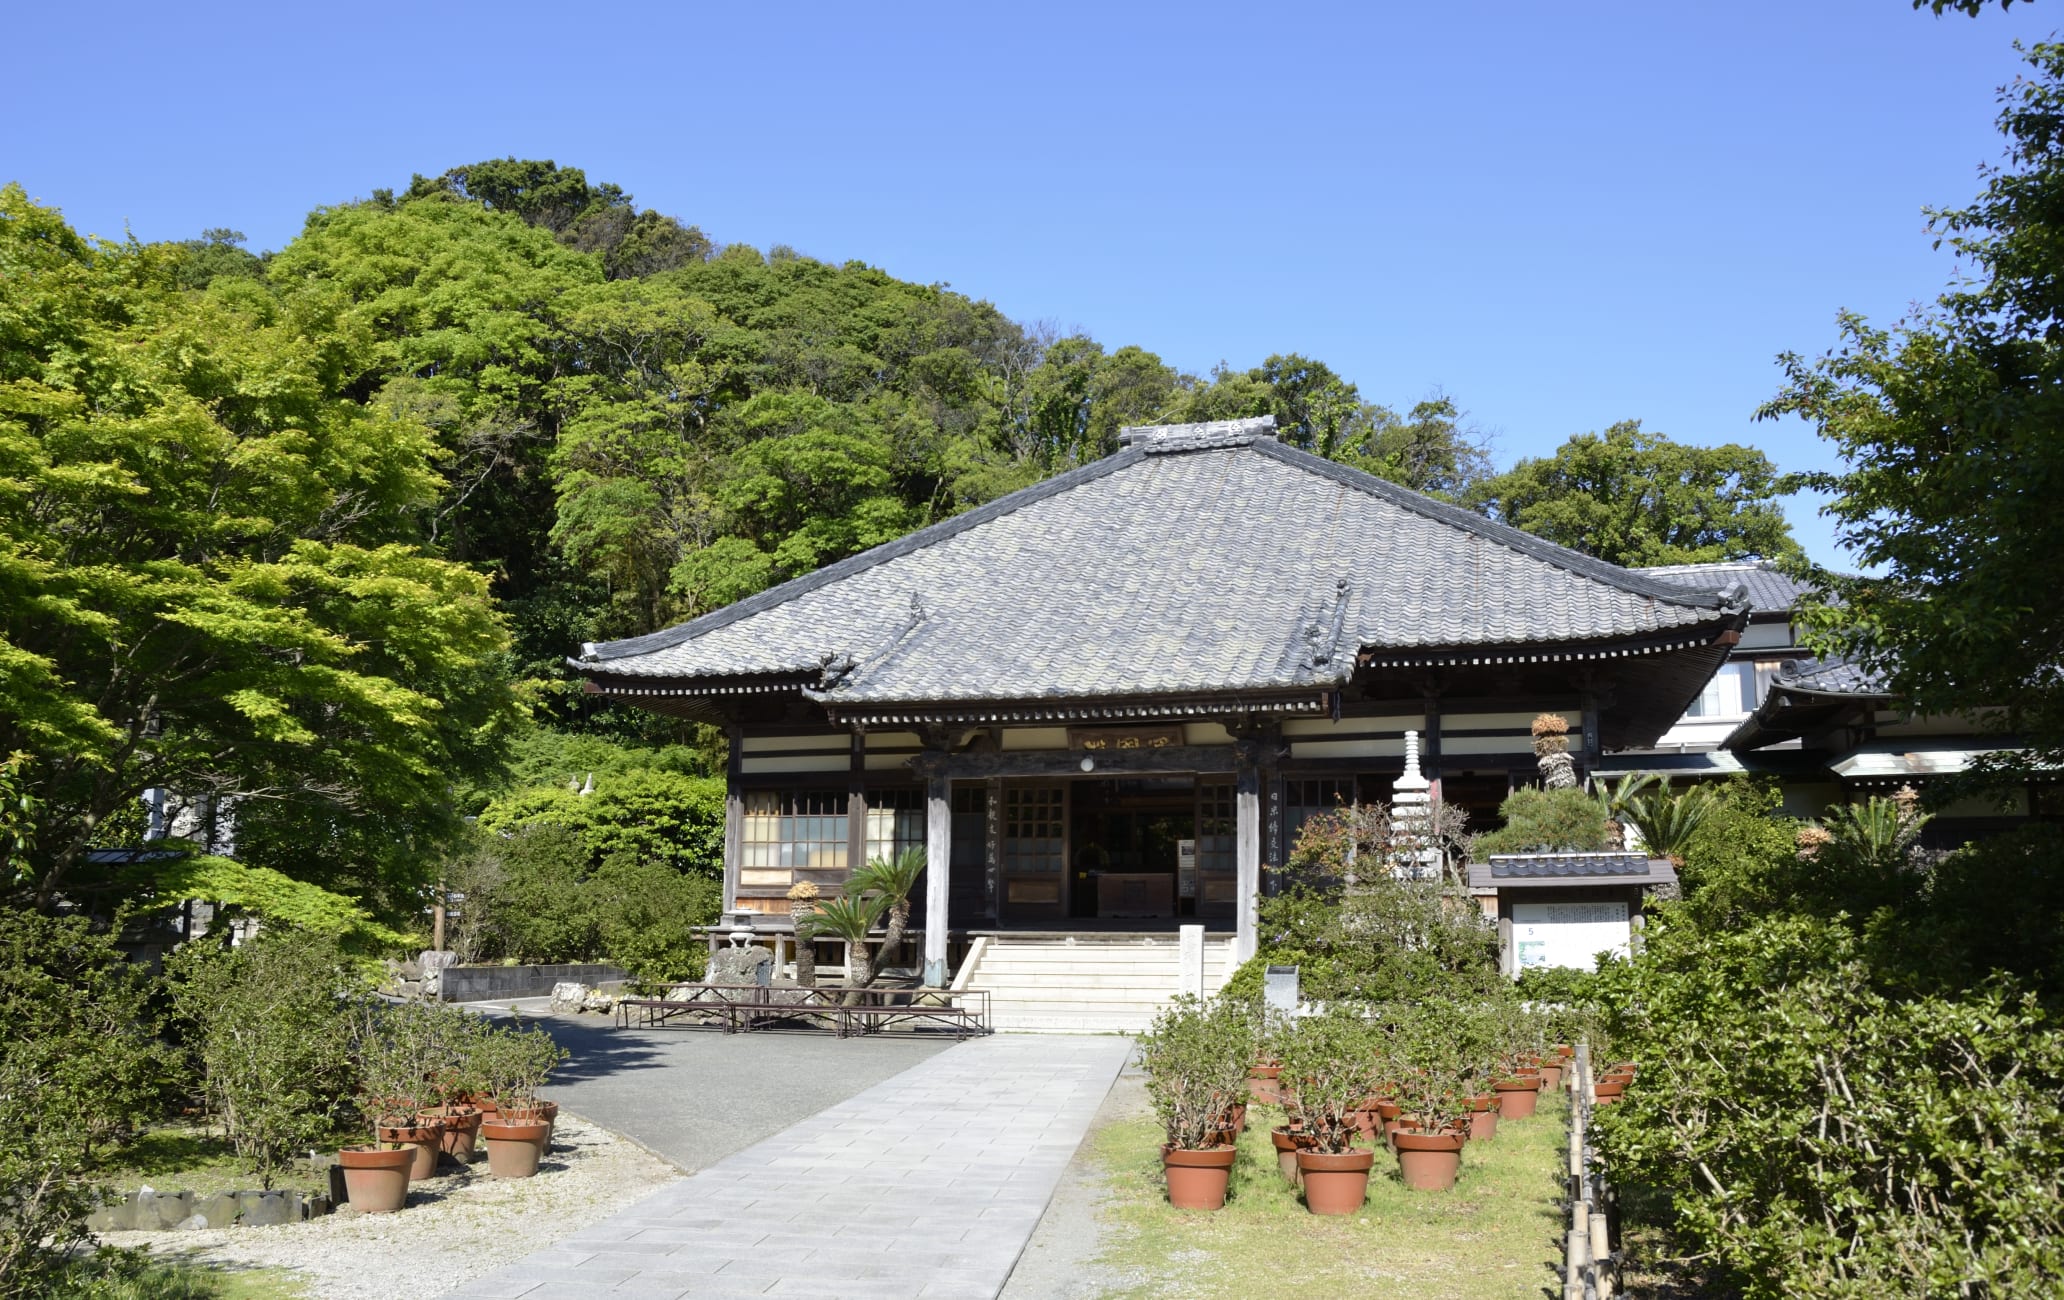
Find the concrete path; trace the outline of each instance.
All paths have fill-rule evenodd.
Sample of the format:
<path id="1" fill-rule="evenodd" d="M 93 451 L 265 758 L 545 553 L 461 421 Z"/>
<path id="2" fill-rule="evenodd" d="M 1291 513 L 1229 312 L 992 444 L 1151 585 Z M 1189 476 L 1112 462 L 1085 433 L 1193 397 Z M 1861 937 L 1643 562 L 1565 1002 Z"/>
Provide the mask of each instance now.
<path id="1" fill-rule="evenodd" d="M 667 1297 L 818 1296 L 990 1300 L 998 1294 L 1133 1044 L 1120 1037 L 995 1036 L 957 1045 L 516 1264 L 452 1293 L 477 1300 L 585 1300 L 590 1297 Z M 720 1094 L 706 1093 L 709 1106 L 721 1106 Z"/>
<path id="2" fill-rule="evenodd" d="M 761 1033 L 729 1035 L 714 1031 L 683 1029 L 619 1029 L 605 1016 L 545 1016 L 546 1000 L 517 1006 L 569 1051 L 571 1059 L 552 1079 L 547 1094 L 564 1108 L 634 1142 L 688 1172 L 700 1170 L 901 1072 L 952 1046 L 949 1037 L 889 1033 L 842 1041 L 828 1035 Z"/>

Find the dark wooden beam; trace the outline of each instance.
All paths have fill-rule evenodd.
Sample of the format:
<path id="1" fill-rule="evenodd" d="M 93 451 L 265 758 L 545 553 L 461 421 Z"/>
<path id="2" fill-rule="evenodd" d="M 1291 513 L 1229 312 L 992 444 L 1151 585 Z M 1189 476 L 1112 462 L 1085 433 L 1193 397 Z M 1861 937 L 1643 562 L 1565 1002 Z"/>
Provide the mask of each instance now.
<path id="1" fill-rule="evenodd" d="M 1237 766 L 1234 745 L 1212 746 L 1173 746 L 1151 749 L 1087 752 L 1078 750 L 1037 750 L 994 752 L 927 753 L 913 758 L 912 767 L 922 772 L 935 767 L 948 779 L 972 780 L 1000 777 L 1058 777 L 1062 776 L 1212 773 L 1233 773 Z M 1094 764 L 1088 773 L 1081 766 L 1086 759 Z"/>

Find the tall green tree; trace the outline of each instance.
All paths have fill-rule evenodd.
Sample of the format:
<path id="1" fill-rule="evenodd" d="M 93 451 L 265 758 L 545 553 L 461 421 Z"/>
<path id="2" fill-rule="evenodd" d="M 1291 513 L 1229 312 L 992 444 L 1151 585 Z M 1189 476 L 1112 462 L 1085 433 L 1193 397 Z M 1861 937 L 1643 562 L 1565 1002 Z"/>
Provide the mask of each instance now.
<path id="1" fill-rule="evenodd" d="M 27 896 L 54 906 L 107 825 L 153 787 L 230 803 L 259 840 L 268 821 L 317 815 L 360 832 L 356 842 L 315 838 L 280 846 L 280 866 L 359 894 L 406 886 L 420 866 L 381 844 L 434 835 L 451 824 L 452 774 L 489 763 L 521 711 L 502 670 L 507 638 L 482 576 L 423 547 L 424 521 L 439 497 L 435 442 L 423 424 L 353 401 L 344 386 L 370 342 L 321 299 L 284 304 L 257 280 L 218 276 L 202 291 L 178 288 L 173 257 L 138 245 L 90 245 L 13 185 L 0 190 L 0 750 L 32 755 Z"/>
<path id="2" fill-rule="evenodd" d="M 1840 451 L 1842 471 L 1800 475 L 1799 483 L 1834 495 L 1826 510 L 1866 577 L 1815 571 L 1829 599 L 1808 613 L 1825 648 L 1855 658 L 1888 675 L 1895 690 L 1920 711 L 1977 714 L 2035 744 L 2030 762 L 2064 762 L 2064 605 L 2055 597 L 2053 565 L 2064 547 L 2064 334 L 2064 46 L 2051 42 L 2027 51 L 2032 73 L 1999 92 L 2007 162 L 1986 172 L 1984 190 L 1969 206 L 1932 213 L 1938 238 L 1949 241 L 1971 274 L 1913 319 L 1890 330 L 1844 314 L 1839 348 L 1816 360 L 1784 356 L 1787 384 L 1763 415 L 1801 415 Z"/>
<path id="3" fill-rule="evenodd" d="M 1761 451 L 1738 444 L 1705 447 L 1677 442 L 1632 420 L 1614 423 L 1604 432 L 1572 436 L 1552 457 L 1521 460 L 1512 470 L 1474 485 L 1467 493 L 1467 502 L 1490 517 L 1584 553 L 1621 565 L 1658 565 L 1797 556 L 1801 551 L 1776 501 L 1780 485 L 1775 467 Z"/>

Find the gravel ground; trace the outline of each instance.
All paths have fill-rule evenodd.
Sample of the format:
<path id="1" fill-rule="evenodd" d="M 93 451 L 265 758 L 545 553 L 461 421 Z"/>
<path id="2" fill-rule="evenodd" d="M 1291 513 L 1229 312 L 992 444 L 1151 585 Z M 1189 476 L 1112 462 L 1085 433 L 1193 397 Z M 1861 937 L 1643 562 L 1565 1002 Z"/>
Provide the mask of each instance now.
<path id="1" fill-rule="evenodd" d="M 564 1110 L 557 1124 L 553 1146 L 533 1179 L 503 1181 L 489 1176 L 485 1160 L 412 1187 L 407 1208 L 393 1215 L 335 1216 L 282 1227 L 174 1232 L 117 1232 L 101 1234 L 108 1244 L 190 1254 L 199 1262 L 230 1266 L 284 1268 L 309 1279 L 310 1294 L 329 1300 L 382 1300 L 441 1293 L 505 1266 L 681 1178 L 679 1171 L 646 1151 Z"/>
<path id="2" fill-rule="evenodd" d="M 1107 1125 L 1147 1113 L 1150 1109 L 1142 1073 L 1135 1062 L 1129 1063 L 1112 1087 L 1070 1163 L 998 1300 L 1092 1300 L 1124 1290 L 1138 1281 L 1098 1261 L 1105 1247 L 1105 1228 L 1099 1211 L 1108 1197 L 1108 1175 L 1094 1156 L 1095 1135 Z"/>

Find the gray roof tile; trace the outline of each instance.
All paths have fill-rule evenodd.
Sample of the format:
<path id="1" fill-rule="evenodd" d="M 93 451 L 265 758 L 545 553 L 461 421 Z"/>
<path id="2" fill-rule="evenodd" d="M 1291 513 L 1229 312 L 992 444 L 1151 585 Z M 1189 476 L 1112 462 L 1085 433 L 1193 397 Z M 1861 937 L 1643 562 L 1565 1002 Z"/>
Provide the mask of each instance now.
<path id="1" fill-rule="evenodd" d="M 1785 575 L 1768 561 L 1728 561 L 1714 563 L 1648 567 L 1632 570 L 1661 581 L 1696 589 L 1719 590 L 1734 582 L 1740 582 L 1754 611 L 1759 614 L 1779 613 L 1795 608 L 1813 589 Z"/>
<path id="2" fill-rule="evenodd" d="M 1276 442 L 1266 420 L 1127 430 L 1119 453 L 662 633 L 586 648 L 576 667 L 613 676 L 688 679 L 772 673 L 826 674 L 826 702 L 1018 700 L 1333 686 L 1352 675 L 1357 649 L 1460 647 L 1644 637 L 1714 622 L 1740 608 L 1714 592 L 1688 589 L 1584 556 Z"/>

